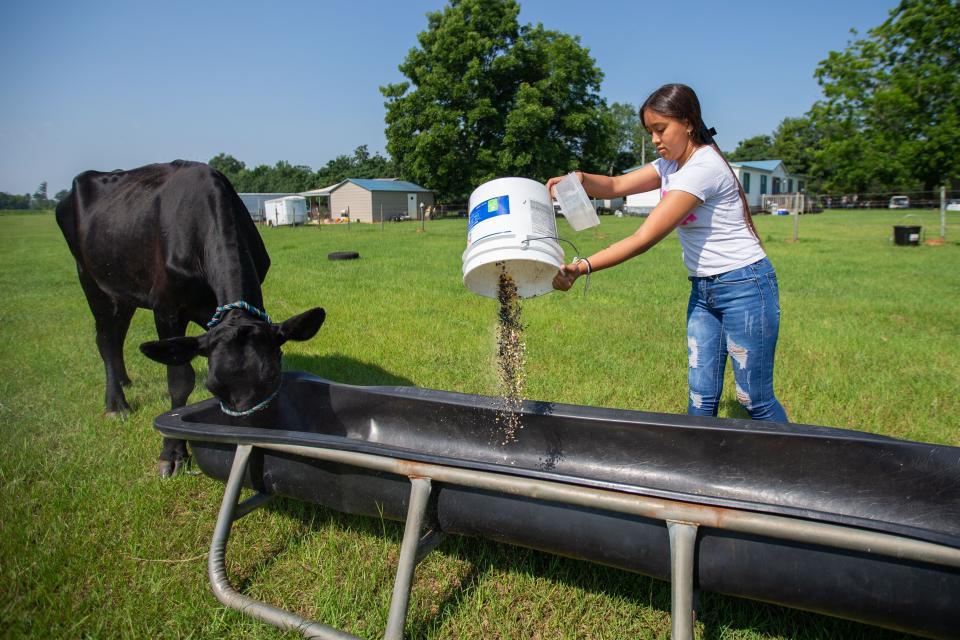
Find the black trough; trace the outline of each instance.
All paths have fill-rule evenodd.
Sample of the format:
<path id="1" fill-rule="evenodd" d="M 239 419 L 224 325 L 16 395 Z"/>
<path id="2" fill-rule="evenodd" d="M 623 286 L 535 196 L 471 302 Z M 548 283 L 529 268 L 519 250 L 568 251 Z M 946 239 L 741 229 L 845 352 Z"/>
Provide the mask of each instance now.
<path id="1" fill-rule="evenodd" d="M 253 600 L 231 588 L 222 563 L 231 523 L 273 495 L 283 495 L 349 513 L 407 521 L 386 638 L 401 638 L 413 567 L 442 533 L 483 537 L 673 580 L 673 637 L 692 636 L 692 591 L 700 589 L 779 604 L 936 638 L 960 638 L 960 448 L 906 441 L 834 428 L 693 417 L 526 401 L 515 438 L 506 437 L 496 417 L 499 399 L 411 387 L 361 387 L 335 383 L 305 373 L 288 372 L 275 407 L 245 419 L 225 416 L 213 398 L 157 417 L 155 425 L 164 436 L 189 440 L 200 469 L 228 484 L 210 555 L 210 578 L 219 599 L 280 627 L 300 629 L 307 637 L 348 638 L 352 636 Z M 237 506 L 240 483 L 262 494 Z"/>

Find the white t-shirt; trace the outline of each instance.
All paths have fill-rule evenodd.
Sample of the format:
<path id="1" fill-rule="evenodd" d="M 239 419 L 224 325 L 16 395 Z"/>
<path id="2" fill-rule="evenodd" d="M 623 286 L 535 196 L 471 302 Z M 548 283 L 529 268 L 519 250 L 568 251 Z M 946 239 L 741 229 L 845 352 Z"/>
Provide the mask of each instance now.
<path id="1" fill-rule="evenodd" d="M 691 194 L 703 201 L 677 228 L 682 247 L 684 264 L 691 276 L 700 277 L 716 275 L 751 264 L 765 257 L 765 253 L 744 219 L 744 211 L 736 181 L 723 159 L 712 146 L 702 146 L 695 151 L 679 171 L 676 162 L 657 158 L 652 164 L 661 178 L 661 196 L 672 190 L 680 190 Z"/>

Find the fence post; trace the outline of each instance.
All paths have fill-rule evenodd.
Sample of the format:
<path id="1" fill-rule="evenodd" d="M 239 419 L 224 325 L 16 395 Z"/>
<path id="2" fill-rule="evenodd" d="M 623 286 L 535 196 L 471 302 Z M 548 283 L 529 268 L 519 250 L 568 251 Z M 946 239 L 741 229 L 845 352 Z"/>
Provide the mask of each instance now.
<path id="1" fill-rule="evenodd" d="M 946 191 L 945 186 L 941 186 L 940 193 L 940 239 L 945 241 L 946 215 Z"/>
<path id="2" fill-rule="evenodd" d="M 384 228 L 383 205 L 381 202 L 380 209 L 381 225 L 381 229 L 383 232 Z"/>
<path id="3" fill-rule="evenodd" d="M 793 234 L 793 242 L 798 242 L 798 224 L 800 212 L 800 208 L 802 201 L 802 195 L 798 193 L 795 196 L 794 217 Z"/>

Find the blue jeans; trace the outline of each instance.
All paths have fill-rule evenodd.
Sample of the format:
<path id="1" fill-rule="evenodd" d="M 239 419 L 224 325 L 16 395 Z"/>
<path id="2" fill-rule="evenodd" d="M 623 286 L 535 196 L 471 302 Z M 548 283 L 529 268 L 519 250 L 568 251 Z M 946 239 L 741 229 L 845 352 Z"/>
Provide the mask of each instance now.
<path id="1" fill-rule="evenodd" d="M 737 398 L 753 419 L 787 422 L 788 418 L 773 389 L 774 356 L 779 330 L 780 310 L 778 286 L 775 271 L 766 257 L 756 263 L 721 274 L 708 277 L 689 277 L 692 284 L 687 313 L 688 361 L 688 381 L 689 385 L 688 414 L 693 415 L 716 416 L 721 395 L 726 361 L 729 354 L 733 364 Z"/>

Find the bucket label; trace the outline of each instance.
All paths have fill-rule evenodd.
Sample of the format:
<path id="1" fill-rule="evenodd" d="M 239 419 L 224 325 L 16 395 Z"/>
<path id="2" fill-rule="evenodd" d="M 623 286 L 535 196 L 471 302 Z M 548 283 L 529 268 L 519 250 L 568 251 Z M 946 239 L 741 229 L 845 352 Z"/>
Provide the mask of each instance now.
<path id="1" fill-rule="evenodd" d="M 470 212 L 468 227 L 468 231 L 481 222 L 490 218 L 501 215 L 507 215 L 510 213 L 509 202 L 509 196 L 505 195 L 489 199 L 476 205 Z"/>

